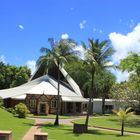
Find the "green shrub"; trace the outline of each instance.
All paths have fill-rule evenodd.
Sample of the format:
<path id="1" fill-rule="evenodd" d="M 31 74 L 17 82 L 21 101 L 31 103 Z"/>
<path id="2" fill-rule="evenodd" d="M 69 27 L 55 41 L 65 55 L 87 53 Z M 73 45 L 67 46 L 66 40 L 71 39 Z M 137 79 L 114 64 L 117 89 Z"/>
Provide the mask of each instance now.
<path id="1" fill-rule="evenodd" d="M 19 118 L 25 118 L 27 114 L 28 112 L 29 114 L 29 110 L 28 110 L 26 105 L 24 103 L 20 103 L 16 105 L 15 108 L 16 114 L 17 114 Z"/>
<path id="2" fill-rule="evenodd" d="M 14 108 L 7 108 L 6 110 L 14 115 L 16 114 L 16 112 Z"/>
<path id="3" fill-rule="evenodd" d="M 3 100 L 0 96 L 0 108 L 4 107 L 3 106 Z"/>

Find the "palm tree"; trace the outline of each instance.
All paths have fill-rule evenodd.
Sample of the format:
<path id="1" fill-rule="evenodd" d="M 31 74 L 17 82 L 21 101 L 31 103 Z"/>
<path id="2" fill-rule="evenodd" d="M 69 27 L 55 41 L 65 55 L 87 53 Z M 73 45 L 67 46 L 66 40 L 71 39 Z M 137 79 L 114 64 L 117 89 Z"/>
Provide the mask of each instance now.
<path id="1" fill-rule="evenodd" d="M 82 44 L 86 51 L 85 52 L 85 63 L 87 67 L 87 73 L 91 76 L 91 80 L 88 91 L 89 91 L 89 100 L 87 116 L 86 118 L 85 125 L 88 126 L 88 122 L 91 108 L 91 103 L 93 99 L 95 91 L 94 88 L 94 79 L 95 73 L 100 67 L 100 69 L 104 69 L 105 67 L 109 67 L 108 63 L 111 61 L 111 56 L 114 52 L 115 51 L 111 48 L 113 47 L 109 47 L 109 42 L 106 40 L 105 40 L 101 42 L 99 42 L 99 40 L 90 39 L 88 40 L 89 42 L 89 47 L 86 46 L 85 43 L 82 43 Z"/>
<path id="2" fill-rule="evenodd" d="M 113 112 L 119 116 L 121 120 L 121 136 L 123 136 L 124 130 L 124 123 L 127 118 L 135 114 L 133 113 L 135 112 L 132 112 L 130 107 L 125 110 L 121 109 L 121 108 L 118 110 L 113 110 Z"/>
<path id="3" fill-rule="evenodd" d="M 41 52 L 46 54 L 41 56 L 40 57 L 38 61 L 38 64 L 42 65 L 46 65 L 46 70 L 44 71 L 48 70 L 48 67 L 53 64 L 57 66 L 57 72 L 58 76 L 57 74 L 58 86 L 58 91 L 57 95 L 58 95 L 57 105 L 56 118 L 54 124 L 55 125 L 59 125 L 59 119 L 60 103 L 60 67 L 62 67 L 64 63 L 73 58 L 74 58 L 74 55 L 71 54 L 74 54 L 73 47 L 75 46 L 75 42 L 73 40 L 69 39 L 63 39 L 58 42 L 56 42 L 52 39 L 49 39 L 49 41 L 51 45 L 51 49 L 45 48 L 41 48 Z"/>
<path id="4" fill-rule="evenodd" d="M 116 79 L 115 75 L 108 70 L 106 69 L 102 69 L 104 70 L 98 70 L 100 71 L 96 72 L 95 78 L 95 82 L 94 85 L 96 88 L 95 87 L 96 91 L 96 94 L 102 98 L 102 114 L 105 114 L 105 99 L 109 97 L 110 90 L 114 83 L 115 83 Z"/>

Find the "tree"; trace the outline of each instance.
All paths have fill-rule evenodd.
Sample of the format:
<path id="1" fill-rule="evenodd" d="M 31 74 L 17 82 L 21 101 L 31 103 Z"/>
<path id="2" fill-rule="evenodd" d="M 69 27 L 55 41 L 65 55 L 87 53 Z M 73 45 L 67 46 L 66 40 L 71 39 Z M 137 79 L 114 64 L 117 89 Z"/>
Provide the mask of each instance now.
<path id="1" fill-rule="evenodd" d="M 90 83 L 88 91 L 89 91 L 89 103 L 87 115 L 85 123 L 85 125 L 89 126 L 88 125 L 89 116 L 91 107 L 91 101 L 93 100 L 94 94 L 94 84 L 95 80 L 94 82 L 95 73 L 100 66 L 100 69 L 105 69 L 103 68 L 108 67 L 108 64 L 111 60 L 111 56 L 114 52 L 113 48 L 111 47 L 109 47 L 109 42 L 107 40 L 100 42 L 99 42 L 98 38 L 97 40 L 89 39 L 89 47 L 86 46 L 84 42 L 83 45 L 83 46 L 86 50 L 85 57 L 85 63 L 87 68 L 87 72 L 91 77 L 91 83 Z"/>
<path id="2" fill-rule="evenodd" d="M 100 95 L 102 99 L 102 114 L 105 114 L 105 99 L 108 98 L 109 98 L 110 90 L 113 84 L 115 83 L 116 79 L 116 77 L 108 70 L 104 69 L 102 70 L 98 70 L 100 71 L 96 72 L 95 77 L 95 84 L 94 84 L 96 91 L 96 95 L 97 93 L 99 97 Z"/>
<path id="3" fill-rule="evenodd" d="M 138 53 L 130 52 L 128 56 L 122 60 L 121 61 L 120 66 L 119 66 L 122 71 L 126 71 L 130 72 L 129 81 L 127 82 L 131 83 L 128 85 L 132 85 L 130 87 L 133 92 L 134 90 L 135 95 L 134 98 L 135 96 L 138 102 L 139 100 L 139 107 L 140 105 L 140 55 Z M 133 94 L 132 95 L 133 97 Z"/>
<path id="4" fill-rule="evenodd" d="M 16 68 L 13 73 L 13 74 L 16 73 L 13 78 L 13 80 L 10 86 L 13 87 L 15 87 L 23 84 L 27 82 L 28 82 L 28 80 L 30 77 L 31 73 L 30 69 L 25 66 L 21 66 L 17 68 Z M 11 76 L 13 76 L 12 74 Z"/>
<path id="5" fill-rule="evenodd" d="M 5 89 L 13 87 L 18 86 L 27 82 L 30 77 L 31 73 L 30 69 L 25 66 L 22 66 L 18 67 L 13 65 L 5 64 L 2 62 L 0 62 L 0 89 Z"/>
<path id="6" fill-rule="evenodd" d="M 46 65 L 46 70 L 48 70 L 48 67 L 52 65 L 53 64 L 55 64 L 57 67 L 58 88 L 58 94 L 57 92 L 58 98 L 57 105 L 56 118 L 54 124 L 55 125 L 59 125 L 59 118 L 60 102 L 60 67 L 62 67 L 64 63 L 73 58 L 75 57 L 71 54 L 74 54 L 73 47 L 75 46 L 75 42 L 73 40 L 69 39 L 63 39 L 58 42 L 56 42 L 52 39 L 47 40 L 49 41 L 51 45 L 51 49 L 45 48 L 41 48 L 41 52 L 46 54 L 42 56 L 41 56 L 38 61 L 38 64 L 41 65 Z"/>
<path id="7" fill-rule="evenodd" d="M 126 71 L 134 73 L 139 77 L 140 77 L 140 57 L 137 53 L 131 52 L 127 57 L 122 60 L 121 61 L 120 66 L 119 66 L 122 71 Z"/>
<path id="8" fill-rule="evenodd" d="M 124 82 L 120 83 L 117 83 L 112 86 L 111 90 L 110 97 L 116 100 L 116 102 L 118 105 L 119 106 L 123 104 L 124 108 L 128 106 L 132 106 L 131 107 L 135 106 L 136 93 L 134 89 L 133 91 L 132 87 L 131 89 L 132 85 L 130 82 Z"/>
<path id="9" fill-rule="evenodd" d="M 6 85 L 5 77 L 6 65 L 2 62 L 0 62 L 0 89 L 8 88 L 7 87 L 7 83 Z"/>
<path id="10" fill-rule="evenodd" d="M 131 111 L 131 108 L 126 108 L 128 109 L 124 110 L 120 108 L 117 112 L 117 110 L 113 110 L 113 112 L 119 116 L 121 120 L 121 136 L 123 136 L 124 130 L 124 124 L 126 119 L 131 116 L 134 115 L 134 112 Z"/>
<path id="11" fill-rule="evenodd" d="M 88 80 L 89 82 L 89 77 L 86 72 L 86 67 L 84 66 L 82 61 L 78 60 L 77 61 L 73 61 L 69 63 L 66 63 L 65 66 L 66 71 L 67 71 L 79 86 L 82 91 L 83 91 L 83 95 L 84 97 L 88 97 L 87 93 L 87 89 L 85 87 L 85 82 L 86 84 Z"/>

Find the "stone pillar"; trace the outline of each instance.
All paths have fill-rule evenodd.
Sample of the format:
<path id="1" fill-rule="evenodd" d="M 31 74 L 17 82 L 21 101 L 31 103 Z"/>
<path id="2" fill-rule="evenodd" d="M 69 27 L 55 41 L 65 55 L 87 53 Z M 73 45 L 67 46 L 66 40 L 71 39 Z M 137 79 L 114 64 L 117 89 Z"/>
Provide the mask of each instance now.
<path id="1" fill-rule="evenodd" d="M 48 140 L 48 133 L 44 133 L 40 132 L 39 133 L 35 133 L 34 136 L 34 140 Z"/>
<path id="2" fill-rule="evenodd" d="M 64 113 L 66 114 L 68 112 L 67 109 L 67 103 L 65 101 L 63 105 L 64 105 Z"/>
<path id="3" fill-rule="evenodd" d="M 73 102 L 73 113 L 76 113 L 76 104 L 77 103 Z"/>
<path id="4" fill-rule="evenodd" d="M 0 140 L 12 140 L 12 131 L 1 131 L 0 129 Z"/>

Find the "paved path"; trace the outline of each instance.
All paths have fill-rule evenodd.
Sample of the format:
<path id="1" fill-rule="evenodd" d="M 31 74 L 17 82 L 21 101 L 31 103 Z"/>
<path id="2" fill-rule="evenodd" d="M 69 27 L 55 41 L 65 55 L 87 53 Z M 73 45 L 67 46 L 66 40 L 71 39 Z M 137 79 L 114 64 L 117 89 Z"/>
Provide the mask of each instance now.
<path id="1" fill-rule="evenodd" d="M 49 119 L 35 118 L 31 118 L 29 119 L 34 119 L 35 121 L 35 123 L 29 130 L 22 139 L 23 140 L 34 140 L 34 134 L 40 132 L 41 132 L 41 128 L 44 124 L 46 122 L 50 123 L 54 123 L 55 119 Z M 72 121 L 78 119 L 82 118 L 81 119 L 84 117 L 78 117 L 80 118 L 70 119 L 59 119 L 59 123 L 62 124 L 69 125 L 73 125 Z"/>
<path id="2" fill-rule="evenodd" d="M 22 139 L 23 140 L 34 140 L 34 134 L 40 132 L 41 132 L 41 128 L 43 124 L 42 125 L 42 121 L 41 123 L 38 119 L 35 119 L 35 123 L 29 130 Z"/>
<path id="3" fill-rule="evenodd" d="M 37 132 L 41 132 L 41 128 L 44 124 L 44 123 L 48 122 L 46 123 L 54 123 L 55 119 L 50 119 L 36 118 L 30 118 L 35 120 L 35 125 L 33 125 L 23 138 L 22 140 L 34 140 L 34 134 Z M 72 121 L 85 118 L 86 117 L 77 117 L 79 118 L 65 119 L 59 119 L 59 123 L 62 124 L 67 125 L 71 125 L 71 126 L 73 125 Z M 115 132 L 119 133 L 117 132 L 121 130 L 119 130 L 103 128 L 95 126 L 93 127 L 87 127 L 91 129 L 101 130 Z M 140 134 L 129 132 L 125 132 L 125 133 L 133 135 L 139 135 L 140 137 Z"/>

